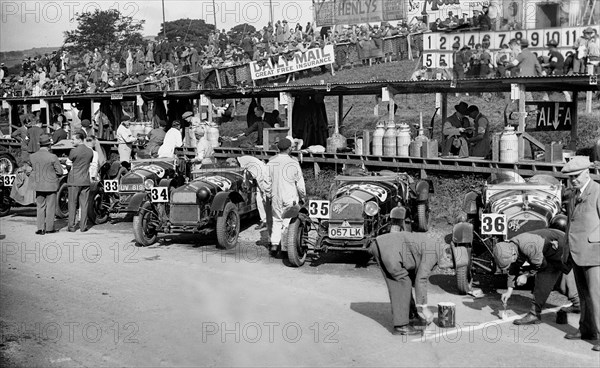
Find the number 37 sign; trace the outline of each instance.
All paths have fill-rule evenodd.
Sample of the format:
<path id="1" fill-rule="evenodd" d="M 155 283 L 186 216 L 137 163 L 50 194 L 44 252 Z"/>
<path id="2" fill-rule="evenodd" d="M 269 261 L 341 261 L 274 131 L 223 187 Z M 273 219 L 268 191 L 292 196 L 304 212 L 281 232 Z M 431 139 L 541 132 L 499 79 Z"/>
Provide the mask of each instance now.
<path id="1" fill-rule="evenodd" d="M 482 214 L 481 229 L 481 235 L 507 235 L 506 215 L 502 214 Z"/>

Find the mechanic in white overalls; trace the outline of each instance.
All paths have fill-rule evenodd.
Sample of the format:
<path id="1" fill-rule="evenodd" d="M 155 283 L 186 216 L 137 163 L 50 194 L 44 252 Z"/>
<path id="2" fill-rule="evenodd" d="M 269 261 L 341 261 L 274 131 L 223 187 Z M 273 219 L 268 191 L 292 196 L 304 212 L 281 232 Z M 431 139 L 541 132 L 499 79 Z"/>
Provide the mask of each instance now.
<path id="1" fill-rule="evenodd" d="M 264 162 L 253 156 L 242 156 L 237 158 L 238 161 L 241 167 L 249 172 L 256 181 L 258 189 L 256 195 L 256 201 L 261 223 L 257 226 L 255 230 L 267 229 L 268 225 L 267 221 L 271 216 L 271 212 L 269 200 L 267 198 L 267 191 L 270 184 L 268 167 Z"/>
<path id="2" fill-rule="evenodd" d="M 283 233 L 289 225 L 291 218 L 283 218 L 284 212 L 288 209 L 298 205 L 301 199 L 306 198 L 305 184 L 301 168 L 297 160 L 290 156 L 292 142 L 286 138 L 282 138 L 277 145 L 280 153 L 269 161 L 267 165 L 269 176 L 269 183 L 267 193 L 272 202 L 272 208 L 273 226 L 271 236 L 271 251 L 277 251 Z"/>

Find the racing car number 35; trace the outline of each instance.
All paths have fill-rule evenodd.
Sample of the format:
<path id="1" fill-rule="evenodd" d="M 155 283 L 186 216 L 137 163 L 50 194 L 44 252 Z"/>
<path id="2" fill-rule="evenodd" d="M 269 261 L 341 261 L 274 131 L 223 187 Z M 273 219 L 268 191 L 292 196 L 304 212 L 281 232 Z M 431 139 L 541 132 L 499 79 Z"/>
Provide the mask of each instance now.
<path id="1" fill-rule="evenodd" d="M 329 219 L 329 211 L 330 205 L 329 201 L 325 200 L 310 200 L 308 208 L 309 217 L 313 218 L 324 219 Z"/>
<path id="2" fill-rule="evenodd" d="M 507 235 L 506 215 L 502 214 L 483 214 L 481 221 L 481 235 Z"/>

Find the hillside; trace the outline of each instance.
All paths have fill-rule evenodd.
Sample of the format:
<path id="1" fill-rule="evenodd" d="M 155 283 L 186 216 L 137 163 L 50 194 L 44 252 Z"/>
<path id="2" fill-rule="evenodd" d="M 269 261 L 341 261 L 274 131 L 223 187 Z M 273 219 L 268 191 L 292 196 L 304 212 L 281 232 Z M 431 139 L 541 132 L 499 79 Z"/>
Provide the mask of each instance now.
<path id="1" fill-rule="evenodd" d="M 32 49 L 16 51 L 0 52 L 0 62 L 5 63 L 8 68 L 11 68 L 22 63 L 23 58 L 31 56 L 32 57 L 40 55 L 49 54 L 59 49 L 59 47 L 41 47 L 39 48 L 32 48 Z"/>

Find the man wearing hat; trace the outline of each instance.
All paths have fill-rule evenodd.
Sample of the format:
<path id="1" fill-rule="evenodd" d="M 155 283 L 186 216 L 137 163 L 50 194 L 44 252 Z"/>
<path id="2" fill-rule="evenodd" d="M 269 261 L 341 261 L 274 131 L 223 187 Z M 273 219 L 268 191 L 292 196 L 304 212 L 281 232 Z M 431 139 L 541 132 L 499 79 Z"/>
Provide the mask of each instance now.
<path id="1" fill-rule="evenodd" d="M 452 45 L 453 51 L 453 71 L 454 79 L 464 79 L 465 71 L 464 67 L 468 62 L 468 58 L 465 57 L 464 53 L 460 48 L 460 42 L 456 42 Z"/>
<path id="2" fill-rule="evenodd" d="M 515 325 L 536 324 L 541 323 L 541 312 L 546 301 L 562 273 L 568 274 L 571 268 L 568 264 L 569 251 L 564 232 L 556 229 L 543 229 L 522 233 L 505 242 L 499 242 L 494 248 L 493 252 L 496 263 L 500 269 L 508 269 L 507 291 L 500 296 L 502 301 L 505 305 L 511 296 L 515 286 L 526 285 L 528 277 L 535 277 L 535 286 L 533 292 L 534 297 L 530 311 L 526 316 L 513 322 Z M 522 269 L 525 262 L 529 263 L 528 270 L 523 273 Z"/>
<path id="3" fill-rule="evenodd" d="M 549 41 L 546 46 L 549 48 L 548 62 L 541 65 L 546 71 L 546 75 L 559 75 L 563 74 L 564 62 L 564 57 L 557 49 L 558 41 L 553 39 Z"/>
<path id="4" fill-rule="evenodd" d="M 63 175 L 63 169 L 57 156 L 49 151 L 49 147 L 52 143 L 48 135 L 44 134 L 40 138 L 39 143 L 40 147 L 37 152 L 31 154 L 30 159 L 33 171 L 30 177 L 33 181 L 36 195 L 37 223 L 37 229 L 36 234 L 40 235 L 57 232 L 54 228 L 54 219 L 56 208 L 57 196 L 57 192 L 59 188 L 59 177 Z"/>
<path id="5" fill-rule="evenodd" d="M 199 117 L 195 117 L 193 112 L 187 110 L 182 116 L 182 120 L 186 121 L 183 127 L 183 131 L 185 144 L 186 147 L 195 147 L 197 143 L 194 132 L 196 128 L 200 127 L 201 121 Z"/>
<path id="6" fill-rule="evenodd" d="M 578 38 L 573 45 L 573 49 L 575 50 L 573 62 L 573 73 L 585 73 L 585 66 L 587 61 L 588 51 L 588 44 L 590 40 L 595 33 L 593 27 L 588 27 L 583 30 L 583 35 Z"/>
<path id="7" fill-rule="evenodd" d="M 131 158 L 132 146 L 133 143 L 137 138 L 133 136 L 133 135 L 129 127 L 130 125 L 129 117 L 125 116 L 122 120 L 117 130 L 116 136 L 118 145 L 119 158 L 120 162 L 129 162 Z"/>
<path id="8" fill-rule="evenodd" d="M 397 335 L 413 335 L 421 333 L 411 322 L 417 322 L 420 318 L 418 314 L 422 314 L 426 324 L 432 323 L 434 317 L 427 305 L 427 288 L 429 276 L 436 264 L 441 268 L 451 268 L 453 264 L 450 248 L 448 244 L 441 244 L 437 242 L 426 233 L 401 232 L 393 232 L 378 236 L 369 249 L 379 265 L 387 285 L 391 303 L 394 328 L 392 334 Z M 414 283 L 415 298 L 411 297 Z"/>
<path id="9" fill-rule="evenodd" d="M 72 164 L 67 178 L 68 190 L 68 207 L 69 211 L 68 224 L 68 232 L 75 232 L 75 221 L 78 205 L 81 207 L 80 230 L 82 232 L 88 231 L 87 224 L 88 205 L 89 203 L 90 180 L 89 169 L 94 156 L 92 149 L 84 144 L 85 136 L 80 132 L 76 132 L 73 136 L 72 142 L 75 147 L 70 151 L 69 158 Z"/>
<path id="10" fill-rule="evenodd" d="M 567 236 L 571 257 L 574 263 L 574 273 L 581 304 L 581 316 L 577 333 L 565 335 L 566 339 L 585 339 L 596 340 L 593 350 L 600 351 L 600 345 L 597 340 L 600 336 L 600 185 L 591 179 L 589 171 L 591 164 L 588 156 L 575 156 L 561 169 L 562 173 L 568 175 L 573 192 L 568 201 L 568 217 Z"/>
<path id="11" fill-rule="evenodd" d="M 267 164 L 269 174 L 266 185 L 266 190 L 267 197 L 272 201 L 272 222 L 273 226 L 271 234 L 271 246 L 270 250 L 273 252 L 277 251 L 281 240 L 282 234 L 289 226 L 290 218 L 283 218 L 284 213 L 288 209 L 299 205 L 301 199 L 306 199 L 306 194 L 305 183 L 300 165 L 297 160 L 289 155 L 291 151 L 292 142 L 287 138 L 282 138 L 278 143 L 279 154 L 271 159 Z"/>
<path id="12" fill-rule="evenodd" d="M 466 139 L 471 126 L 468 117 L 468 104 L 462 101 L 457 105 L 455 105 L 455 113 L 448 117 L 444 123 L 443 130 L 442 156 L 447 156 L 451 154 L 460 156 L 461 157 L 468 157 L 469 153 L 468 146 Z"/>
<path id="13" fill-rule="evenodd" d="M 164 139 L 163 143 L 158 151 L 158 158 L 172 158 L 176 155 L 174 155 L 175 148 L 181 147 L 183 146 L 183 142 L 180 130 L 181 125 L 179 121 L 175 120 L 172 124 L 171 128 L 167 132 Z"/>

